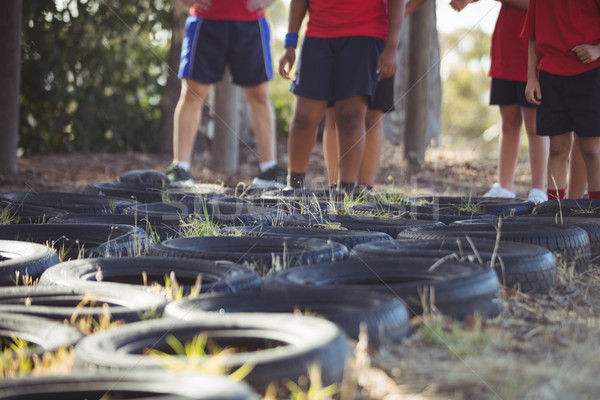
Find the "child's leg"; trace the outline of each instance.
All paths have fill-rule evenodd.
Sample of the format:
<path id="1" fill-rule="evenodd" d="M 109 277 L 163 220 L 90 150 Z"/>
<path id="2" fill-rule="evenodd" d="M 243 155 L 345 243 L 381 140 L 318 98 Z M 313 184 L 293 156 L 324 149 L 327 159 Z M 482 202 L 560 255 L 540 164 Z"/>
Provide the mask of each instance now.
<path id="1" fill-rule="evenodd" d="M 336 101 L 334 108 L 338 133 L 340 162 L 339 171 L 339 181 L 346 183 L 355 183 L 357 180 L 364 149 L 365 137 L 365 120 L 367 109 L 367 100 L 365 96 L 353 96 L 345 99 Z"/>
<path id="2" fill-rule="evenodd" d="M 311 154 L 317 137 L 317 129 L 325 111 L 327 101 L 316 100 L 300 96 L 296 96 L 294 110 L 292 118 L 288 140 L 288 170 L 295 173 L 302 173 L 306 172 Z"/>
<path id="3" fill-rule="evenodd" d="M 588 193 L 590 198 L 600 198 L 600 173 L 598 173 L 600 170 L 600 137 L 579 137 L 580 148 L 586 168 L 588 184 Z"/>
<path id="4" fill-rule="evenodd" d="M 550 137 L 550 146 L 548 164 L 547 190 L 549 199 L 560 197 L 561 199 L 563 197 L 567 182 L 567 162 L 571 146 L 571 137 L 569 133 L 565 133 Z"/>
<path id="5" fill-rule="evenodd" d="M 521 107 L 516 104 L 511 105 L 504 105 L 500 106 L 501 122 L 501 132 L 499 144 L 499 175 L 498 182 L 500 186 L 511 191 L 513 190 L 514 173 L 519 150 L 522 120 Z"/>
<path id="6" fill-rule="evenodd" d="M 360 166 L 358 183 L 371 188 L 374 184 L 375 178 L 379 168 L 381 149 L 383 137 L 383 126 L 382 119 L 383 113 L 381 110 L 371 109 L 367 111 L 366 118 L 366 135 L 364 151 L 362 162 Z"/>
<path id="7" fill-rule="evenodd" d="M 567 194 L 566 195 L 567 198 L 583 198 L 587 183 L 587 178 L 586 167 L 580 148 L 580 141 L 578 136 L 572 134 L 573 139 L 572 146 L 569 158 Z"/>
<path id="8" fill-rule="evenodd" d="M 326 114 L 323 135 L 323 148 L 324 160 L 326 165 L 329 183 L 330 186 L 337 184 L 338 179 L 339 157 L 338 153 L 339 149 L 337 127 L 335 121 L 335 115 L 332 107 L 328 107 L 325 113 Z"/>
<path id="9" fill-rule="evenodd" d="M 529 107 L 523 107 L 523 113 L 529 144 L 529 153 L 531 173 L 531 187 L 544 190 L 546 182 L 547 167 L 549 150 L 549 138 L 544 136 L 538 136 L 536 133 L 536 109 Z"/>

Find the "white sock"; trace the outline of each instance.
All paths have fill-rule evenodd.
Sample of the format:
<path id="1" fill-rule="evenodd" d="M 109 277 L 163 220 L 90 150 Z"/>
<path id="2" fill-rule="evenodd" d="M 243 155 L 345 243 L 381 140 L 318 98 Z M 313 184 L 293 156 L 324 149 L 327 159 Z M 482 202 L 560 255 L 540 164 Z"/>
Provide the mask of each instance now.
<path id="1" fill-rule="evenodd" d="M 272 161 L 263 162 L 259 164 L 259 166 L 260 172 L 264 172 L 269 169 L 277 165 L 277 161 L 276 160 L 272 160 Z"/>
<path id="2" fill-rule="evenodd" d="M 190 171 L 191 167 L 190 163 L 189 162 L 181 161 L 176 161 L 175 164 L 180 168 L 185 170 L 186 171 Z"/>

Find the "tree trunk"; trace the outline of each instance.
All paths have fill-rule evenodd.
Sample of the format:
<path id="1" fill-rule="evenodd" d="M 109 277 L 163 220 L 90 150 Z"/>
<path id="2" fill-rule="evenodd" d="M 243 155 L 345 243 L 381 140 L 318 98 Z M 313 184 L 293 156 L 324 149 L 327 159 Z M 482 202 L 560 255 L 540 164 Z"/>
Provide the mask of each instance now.
<path id="1" fill-rule="evenodd" d="M 238 126 L 239 113 L 238 106 L 238 87 L 231 83 L 229 69 L 227 68 L 221 81 L 215 85 L 215 114 L 214 118 L 215 130 L 212 146 L 212 164 L 214 169 L 218 172 L 232 173 L 238 170 L 239 147 Z"/>
<path id="2" fill-rule="evenodd" d="M 171 0 L 171 18 L 170 22 L 171 30 L 171 43 L 167 58 L 168 66 L 168 74 L 166 84 L 159 105 L 161 116 L 159 136 L 157 146 L 158 152 L 168 153 L 172 152 L 173 140 L 173 123 L 174 111 L 179 97 L 181 85 L 178 75 L 179 63 L 184 31 L 185 21 L 188 11 L 188 9 L 181 0 Z"/>
<path id="3" fill-rule="evenodd" d="M 0 111 L 0 174 L 17 174 L 17 155 L 19 124 L 20 64 L 20 56 L 22 9 L 22 0 L 4 1 L 0 9 L 0 53 L 4 59 L 0 64 Z"/>
<path id="4" fill-rule="evenodd" d="M 430 91 L 433 68 L 432 57 L 433 53 L 432 49 L 435 43 L 431 34 L 436 32 L 435 21 L 435 15 L 432 19 L 432 13 L 435 14 L 435 1 L 428 1 L 411 16 L 410 33 L 409 77 L 406 110 L 406 125 L 404 153 L 406 159 L 411 167 L 421 167 L 424 162 L 428 133 L 428 119 L 430 104 Z"/>

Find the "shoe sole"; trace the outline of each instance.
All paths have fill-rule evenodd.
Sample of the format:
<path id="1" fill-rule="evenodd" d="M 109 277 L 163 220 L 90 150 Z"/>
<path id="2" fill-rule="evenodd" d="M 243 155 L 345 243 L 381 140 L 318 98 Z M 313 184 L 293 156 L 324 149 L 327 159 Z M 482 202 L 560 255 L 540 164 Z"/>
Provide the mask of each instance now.
<path id="1" fill-rule="evenodd" d="M 284 184 L 268 180 L 264 180 L 259 178 L 254 178 L 252 185 L 253 187 L 262 188 L 275 188 L 282 189 L 286 187 L 286 185 Z"/>

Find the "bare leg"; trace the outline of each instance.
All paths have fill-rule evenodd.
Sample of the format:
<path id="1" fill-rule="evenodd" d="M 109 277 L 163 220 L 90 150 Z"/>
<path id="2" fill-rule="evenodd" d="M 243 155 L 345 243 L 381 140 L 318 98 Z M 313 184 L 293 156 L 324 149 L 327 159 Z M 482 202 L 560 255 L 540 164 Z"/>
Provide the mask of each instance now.
<path id="1" fill-rule="evenodd" d="M 580 148 L 586 168 L 588 185 L 588 192 L 596 192 L 600 191 L 600 174 L 597 172 L 600 171 L 600 137 L 579 137 Z"/>
<path id="2" fill-rule="evenodd" d="M 250 124 L 256 140 L 259 162 L 276 161 L 276 150 L 275 131 L 274 116 L 272 107 L 269 96 L 268 81 L 258 85 L 243 88 L 249 105 Z"/>
<path id="3" fill-rule="evenodd" d="M 316 100 L 300 96 L 296 96 L 294 110 L 292 118 L 288 140 L 288 170 L 295 173 L 302 173 L 306 172 L 312 151 L 317 137 L 317 129 L 325 111 L 327 103 L 326 101 Z"/>
<path id="4" fill-rule="evenodd" d="M 329 185 L 335 185 L 338 180 L 339 157 L 338 153 L 339 149 L 337 127 L 335 123 L 335 117 L 333 107 L 327 107 L 325 114 L 325 122 L 323 136 L 323 149 L 324 159 L 327 170 Z"/>
<path id="5" fill-rule="evenodd" d="M 380 110 L 368 110 L 366 116 L 366 135 L 364 151 L 362 162 L 360 167 L 358 183 L 369 187 L 374 185 L 375 178 L 379 169 L 380 156 L 383 137 L 383 127 L 382 120 L 383 112 Z"/>
<path id="6" fill-rule="evenodd" d="M 566 188 L 567 180 L 567 162 L 571 147 L 571 137 L 570 133 L 563 134 L 550 137 L 550 146 L 548 164 L 548 180 L 547 184 L 548 190 L 561 190 Z"/>
<path id="7" fill-rule="evenodd" d="M 340 182 L 356 183 L 364 150 L 365 136 L 365 120 L 367 108 L 367 101 L 365 96 L 352 96 L 352 97 L 335 102 L 334 108 L 339 138 L 339 152 L 340 156 L 339 179 Z"/>
<path id="8" fill-rule="evenodd" d="M 536 109 L 534 108 L 523 107 L 523 113 L 529 144 L 529 153 L 531 173 L 531 188 L 536 188 L 541 190 L 545 189 L 549 148 L 549 138 L 544 136 L 538 136 L 536 133 Z"/>
<path id="9" fill-rule="evenodd" d="M 190 163 L 191 161 L 194 143 L 201 118 L 203 105 L 208 95 L 209 85 L 199 83 L 189 79 L 183 79 L 180 97 L 175 110 L 174 119 L 173 150 L 173 162 L 181 161 Z"/>
<path id="10" fill-rule="evenodd" d="M 513 185 L 515 169 L 519 151 L 520 140 L 522 120 L 521 108 L 518 104 L 510 105 L 500 106 L 501 122 L 501 134 L 499 144 L 499 149 L 498 182 L 500 186 L 511 191 L 513 190 Z"/>
<path id="11" fill-rule="evenodd" d="M 569 159 L 567 192 L 566 197 L 569 198 L 583 198 L 584 196 L 587 180 L 586 166 L 580 149 L 580 139 L 572 133 L 573 141 Z"/>

